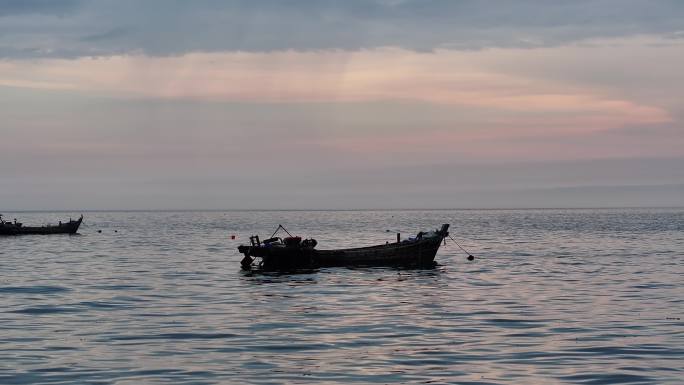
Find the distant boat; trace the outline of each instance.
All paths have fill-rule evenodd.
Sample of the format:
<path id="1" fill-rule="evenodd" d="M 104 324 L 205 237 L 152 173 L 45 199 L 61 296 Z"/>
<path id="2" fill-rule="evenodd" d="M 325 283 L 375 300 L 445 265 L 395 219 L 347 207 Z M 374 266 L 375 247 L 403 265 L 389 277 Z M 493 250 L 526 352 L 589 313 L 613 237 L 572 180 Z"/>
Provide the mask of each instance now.
<path id="1" fill-rule="evenodd" d="M 45 234 L 72 234 L 76 233 L 83 219 L 82 214 L 79 219 L 75 220 L 70 219 L 69 221 L 64 223 L 60 222 L 56 225 L 34 226 L 25 226 L 21 223 L 17 222 L 16 219 L 12 222 L 4 221 L 1 214 L 0 217 L 0 236 L 5 235 Z"/>
<path id="2" fill-rule="evenodd" d="M 241 265 L 245 270 L 260 269 L 272 271 L 302 268 L 310 268 L 344 266 L 423 266 L 434 265 L 434 259 L 443 239 L 449 235 L 448 230 L 450 224 L 444 224 L 441 228 L 430 232 L 421 232 L 415 237 L 404 240 L 397 233 L 397 242 L 374 246 L 344 249 L 316 250 L 317 240 L 290 236 L 284 239 L 272 237 L 262 242 L 255 236 L 250 237 L 250 245 L 240 245 L 237 250 L 244 255 Z"/>

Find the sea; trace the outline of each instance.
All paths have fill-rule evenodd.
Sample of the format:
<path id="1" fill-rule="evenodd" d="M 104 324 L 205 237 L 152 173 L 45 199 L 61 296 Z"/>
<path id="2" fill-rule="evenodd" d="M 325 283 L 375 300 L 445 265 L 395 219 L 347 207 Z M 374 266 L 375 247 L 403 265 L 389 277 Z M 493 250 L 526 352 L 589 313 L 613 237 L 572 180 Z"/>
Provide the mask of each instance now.
<path id="1" fill-rule="evenodd" d="M 0 237 L 0 384 L 539 384 L 684 384 L 684 208 L 630 209 L 307 211 L 269 211 L 87 212 L 78 235 Z M 291 234 L 315 238 L 320 249 L 380 244 L 436 228 L 450 222 L 452 238 L 439 249 L 434 268 L 329 268 L 283 274 L 241 271 L 237 245 L 248 243 L 250 235 L 270 236 L 281 223 Z M 5 219 L 15 218 L 30 225 L 68 220 L 81 212 L 5 213 Z M 471 262 L 461 247 L 476 258 Z"/>

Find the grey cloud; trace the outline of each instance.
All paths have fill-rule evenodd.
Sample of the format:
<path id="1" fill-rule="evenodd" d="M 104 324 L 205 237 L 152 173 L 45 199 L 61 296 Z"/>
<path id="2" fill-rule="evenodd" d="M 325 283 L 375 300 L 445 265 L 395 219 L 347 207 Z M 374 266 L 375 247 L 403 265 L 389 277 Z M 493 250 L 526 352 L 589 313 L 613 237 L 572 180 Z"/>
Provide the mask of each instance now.
<path id="1" fill-rule="evenodd" d="M 13 15 L 34 14 L 65 15 L 77 9 L 81 2 L 80 0 L 0 0 L 0 17 L 4 17 Z"/>
<path id="2" fill-rule="evenodd" d="M 403 1 L 367 0 L 334 1 L 330 0 L 256 1 L 204 1 L 152 0 L 143 2 L 128 0 L 104 0 L 80 3 L 73 1 L 5 1 L 0 2 L 0 56 L 5 57 L 71 57 L 141 52 L 151 55 L 172 55 L 198 51 L 251 51 L 340 49 L 351 50 L 388 46 L 424 51 L 440 48 L 461 49 L 480 49 L 490 47 L 527 47 L 550 46 L 591 38 L 630 36 L 637 34 L 656 34 L 677 39 L 684 30 L 684 3 L 679 1 L 589 0 L 571 2 L 530 0 L 514 2 L 492 1 L 407 0 Z"/>

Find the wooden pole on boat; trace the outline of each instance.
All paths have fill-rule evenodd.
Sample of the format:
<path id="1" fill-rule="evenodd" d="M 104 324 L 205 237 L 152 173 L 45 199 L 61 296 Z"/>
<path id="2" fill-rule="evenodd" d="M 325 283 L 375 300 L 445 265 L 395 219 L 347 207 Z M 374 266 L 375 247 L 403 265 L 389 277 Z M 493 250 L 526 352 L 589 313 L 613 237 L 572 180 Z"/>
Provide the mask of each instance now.
<path id="1" fill-rule="evenodd" d="M 397 243 L 400 243 L 400 233 L 397 233 Z"/>

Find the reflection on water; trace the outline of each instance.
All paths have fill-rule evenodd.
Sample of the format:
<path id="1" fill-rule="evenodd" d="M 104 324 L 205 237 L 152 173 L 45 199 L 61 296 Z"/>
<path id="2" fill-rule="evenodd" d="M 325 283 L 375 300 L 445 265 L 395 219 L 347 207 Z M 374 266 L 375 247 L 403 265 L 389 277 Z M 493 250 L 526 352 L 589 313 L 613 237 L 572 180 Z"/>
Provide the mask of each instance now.
<path id="1" fill-rule="evenodd" d="M 684 293 L 680 284 L 684 273 L 684 211 L 674 209 L 632 210 L 515 210 L 312 212 L 89 213 L 78 237 L 61 236 L 0 238 L 0 384 L 114 383 L 119 384 L 162 383 L 185 384 L 243 383 L 567 383 L 590 384 L 639 383 L 682 383 L 684 350 Z M 317 238 L 321 249 L 383 243 L 395 235 L 384 230 L 395 229 L 406 235 L 452 223 L 452 234 L 478 258 L 470 263 L 455 245 L 443 246 L 436 258 L 438 265 L 431 269 L 365 268 L 331 268 L 287 273 L 241 272 L 236 246 L 252 233 L 269 234 L 281 223 L 305 236 Z M 15 214 L 27 223 L 58 220 L 65 214 Z"/>

